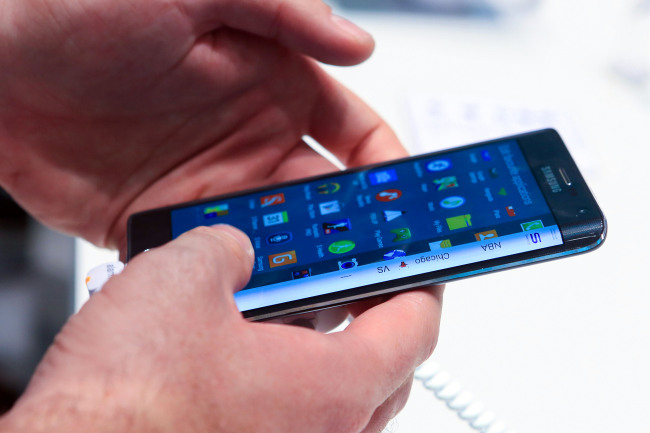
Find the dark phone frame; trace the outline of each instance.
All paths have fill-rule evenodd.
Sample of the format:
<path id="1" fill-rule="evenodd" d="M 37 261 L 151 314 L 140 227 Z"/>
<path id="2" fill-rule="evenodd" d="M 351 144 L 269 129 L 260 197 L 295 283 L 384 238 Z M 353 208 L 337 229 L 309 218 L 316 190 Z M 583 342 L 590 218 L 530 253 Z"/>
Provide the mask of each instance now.
<path id="1" fill-rule="evenodd" d="M 573 159 L 558 133 L 552 129 L 545 129 L 430 153 L 367 166 L 351 168 L 343 172 L 337 172 L 208 198 L 138 213 L 130 216 L 127 229 L 128 242 L 127 261 L 141 252 L 164 244 L 172 239 L 171 220 L 171 210 L 227 199 L 235 196 L 258 193 L 287 186 L 339 176 L 343 173 L 351 173 L 378 168 L 418 158 L 427 158 L 442 155 L 448 152 L 512 140 L 517 141 L 556 220 L 563 239 L 564 244 L 435 271 L 415 276 L 383 282 L 242 312 L 243 316 L 251 320 L 264 320 L 348 304 L 362 299 L 394 293 L 425 285 L 441 283 L 453 280 L 554 259 L 593 250 L 602 244 L 606 236 L 607 224 L 604 216 Z"/>

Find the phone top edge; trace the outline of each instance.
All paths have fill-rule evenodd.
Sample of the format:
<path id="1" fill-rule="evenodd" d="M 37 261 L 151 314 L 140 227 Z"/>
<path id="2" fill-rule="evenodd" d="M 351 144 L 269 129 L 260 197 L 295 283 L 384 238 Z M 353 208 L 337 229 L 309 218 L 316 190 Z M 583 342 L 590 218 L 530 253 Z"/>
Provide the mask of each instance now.
<path id="1" fill-rule="evenodd" d="M 559 138 L 559 134 L 553 128 L 547 128 L 519 134 L 496 138 L 464 145 L 447 148 L 425 153 L 407 156 L 395 159 L 354 167 L 349 167 L 344 170 L 336 170 L 326 173 L 313 176 L 300 178 L 278 183 L 234 191 L 171 205 L 148 209 L 136 212 L 129 216 L 129 221 L 134 217 L 138 218 L 145 214 L 162 211 L 168 211 L 184 207 L 198 205 L 237 196 L 256 193 L 272 189 L 277 189 L 302 183 L 311 182 L 332 177 L 374 169 L 389 165 L 402 163 L 414 158 L 427 158 L 446 153 L 450 151 L 458 151 L 477 146 L 487 145 L 504 141 L 514 140 L 531 135 L 543 133 L 555 133 Z"/>
<path id="2" fill-rule="evenodd" d="M 254 194 L 273 189 L 284 188 L 302 183 L 312 182 L 348 174 L 371 170 L 394 164 L 399 164 L 414 158 L 428 158 L 444 154 L 450 151 L 460 151 L 474 147 L 492 144 L 512 140 L 517 140 L 530 136 L 537 136 L 541 134 L 549 134 L 559 137 L 557 131 L 551 128 L 547 128 L 508 136 L 496 138 L 455 147 L 442 149 L 426 153 L 406 156 L 401 158 L 331 172 L 309 177 L 296 179 L 271 185 L 266 185 L 212 196 L 161 207 L 148 209 L 131 214 L 127 221 L 127 262 L 144 250 L 162 245 L 172 239 L 169 218 L 172 210 L 199 205 L 218 200 L 224 200 L 242 195 Z"/>

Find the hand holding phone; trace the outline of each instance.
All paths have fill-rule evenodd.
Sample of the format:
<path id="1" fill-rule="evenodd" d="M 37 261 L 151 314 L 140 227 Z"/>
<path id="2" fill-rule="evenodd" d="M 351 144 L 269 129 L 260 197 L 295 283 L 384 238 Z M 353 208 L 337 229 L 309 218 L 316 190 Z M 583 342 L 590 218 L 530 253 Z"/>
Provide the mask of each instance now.
<path id="1" fill-rule="evenodd" d="M 606 226 L 604 217 L 560 137 L 554 130 L 544 130 L 443 151 L 350 170 L 343 172 L 149 211 L 132 216 L 129 223 L 129 258 L 168 241 L 195 227 L 219 222 L 236 226 L 249 235 L 256 253 L 251 279 L 246 287 L 235 295 L 238 308 L 250 319 L 265 319 L 316 310 L 421 286 L 561 257 L 590 250 L 600 245 L 605 238 Z"/>
<path id="2" fill-rule="evenodd" d="M 362 61 L 372 53 L 373 38 L 344 19 L 333 16 L 331 8 L 319 0 L 307 3 L 301 0 L 194 0 L 162 1 L 98 0 L 80 3 L 75 0 L 48 1 L 48 13 L 42 13 L 40 2 L 3 1 L 0 23 L 2 46 L 0 60 L 0 185 L 32 215 L 49 226 L 100 246 L 126 251 L 126 220 L 136 211 L 275 182 L 322 173 L 330 169 L 329 163 L 307 153 L 300 140 L 303 134 L 310 133 L 350 165 L 360 165 L 400 156 L 405 152 L 386 124 L 353 94 L 333 79 L 313 60 L 347 66 Z"/>
<path id="3" fill-rule="evenodd" d="M 134 258 L 121 274 L 115 276 L 67 323 L 43 361 L 29 388 L 8 419 L 0 418 L 0 431 L 75 431 L 82 425 L 85 431 L 119 431 L 123 432 L 164 431 L 190 433 L 208 431 L 249 432 L 253 431 L 312 432 L 344 432 L 379 431 L 406 402 L 414 368 L 428 358 L 436 340 L 440 315 L 440 292 L 434 289 L 406 292 L 359 314 L 346 330 L 328 335 L 299 327 L 252 323 L 242 318 L 231 294 L 245 286 L 255 259 L 247 236 L 229 226 L 197 228 L 153 251 Z"/>

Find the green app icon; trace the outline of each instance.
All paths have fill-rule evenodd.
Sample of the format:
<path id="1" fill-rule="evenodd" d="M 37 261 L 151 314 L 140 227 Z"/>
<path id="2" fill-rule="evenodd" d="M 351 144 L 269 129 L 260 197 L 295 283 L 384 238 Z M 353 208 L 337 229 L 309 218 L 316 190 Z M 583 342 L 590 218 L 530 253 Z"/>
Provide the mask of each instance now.
<path id="1" fill-rule="evenodd" d="M 471 214 L 458 215 L 460 216 L 451 217 L 446 219 L 448 226 L 450 230 L 454 230 L 468 227 L 472 226 L 471 221 Z"/>
<path id="2" fill-rule="evenodd" d="M 221 204 L 213 206 L 207 207 L 204 210 L 204 217 L 207 219 L 222 216 L 228 215 L 229 211 L 229 207 L 228 204 Z"/>
<path id="3" fill-rule="evenodd" d="M 542 229 L 544 227 L 542 221 L 540 220 L 534 220 L 536 221 L 525 222 L 527 223 L 522 223 L 521 226 L 523 231 L 529 231 Z"/>
<path id="4" fill-rule="evenodd" d="M 348 252 L 355 248 L 355 242 L 348 240 L 342 240 L 333 243 L 329 245 L 328 249 L 331 253 L 336 254 L 343 254 Z"/>
<path id="5" fill-rule="evenodd" d="M 395 234 L 395 238 L 391 241 L 396 242 L 407 240 L 411 238 L 411 233 L 409 228 L 400 228 L 396 229 L 390 230 L 391 233 Z"/>
<path id="6" fill-rule="evenodd" d="M 451 188 L 459 187 L 457 179 L 455 176 L 448 176 L 450 177 L 445 177 L 438 179 L 433 180 L 433 183 L 437 185 L 437 190 L 440 191 Z"/>
<path id="7" fill-rule="evenodd" d="M 458 196 L 452 196 L 444 199 L 440 202 L 440 206 L 446 209 L 453 209 L 461 206 L 466 202 L 465 198 Z"/>

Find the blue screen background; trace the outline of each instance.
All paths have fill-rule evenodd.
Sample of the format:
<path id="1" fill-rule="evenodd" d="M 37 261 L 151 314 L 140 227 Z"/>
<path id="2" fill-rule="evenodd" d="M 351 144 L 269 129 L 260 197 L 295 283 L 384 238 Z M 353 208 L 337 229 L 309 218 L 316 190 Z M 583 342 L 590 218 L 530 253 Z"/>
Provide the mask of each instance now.
<path id="1" fill-rule="evenodd" d="M 255 249 L 256 259 L 249 288 L 320 274 L 358 265 L 379 262 L 404 254 L 411 254 L 432 251 L 432 243 L 444 241 L 449 246 L 478 241 L 481 236 L 496 237 L 523 231 L 522 224 L 554 225 L 555 221 L 516 141 L 509 141 L 467 148 L 433 156 L 425 156 L 386 166 L 268 190 L 173 210 L 171 214 L 173 239 L 199 225 L 229 224 L 237 227 L 249 235 Z"/>

